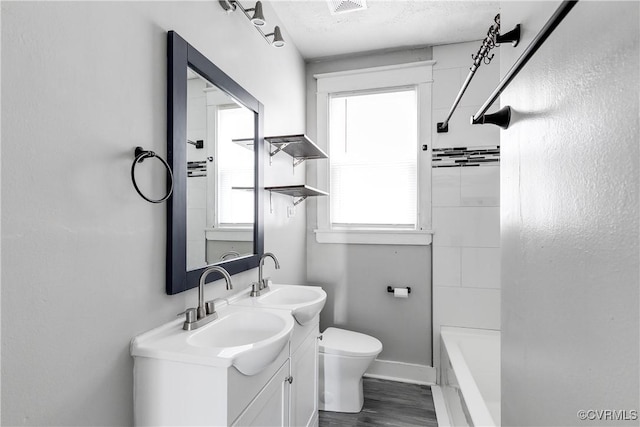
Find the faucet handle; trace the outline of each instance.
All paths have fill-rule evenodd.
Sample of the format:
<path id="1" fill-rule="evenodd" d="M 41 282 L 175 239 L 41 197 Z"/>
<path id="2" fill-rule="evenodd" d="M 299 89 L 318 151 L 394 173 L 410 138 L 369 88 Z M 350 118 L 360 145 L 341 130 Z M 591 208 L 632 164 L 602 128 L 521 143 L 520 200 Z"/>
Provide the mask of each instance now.
<path id="1" fill-rule="evenodd" d="M 214 300 L 210 300 L 210 301 L 205 302 L 205 310 L 207 315 L 211 315 L 212 314 L 215 312 Z"/>
<path id="2" fill-rule="evenodd" d="M 183 329 L 186 330 L 191 330 L 195 328 L 197 324 L 198 321 L 197 316 L 197 309 L 195 308 L 190 308 L 186 310 L 185 311 L 185 312 L 179 314 L 178 316 L 182 315 L 180 314 L 185 314 L 185 320 L 183 324 Z"/>
<path id="3" fill-rule="evenodd" d="M 184 315 L 187 315 L 190 310 L 197 310 L 194 308 L 188 308 L 183 311 L 177 314 L 176 317 L 180 317 Z"/>
<path id="4" fill-rule="evenodd" d="M 183 315 L 185 315 L 185 319 L 186 323 L 192 323 L 196 321 L 197 320 L 196 309 L 197 308 L 189 308 L 184 311 L 178 314 L 177 317 L 179 317 Z"/>

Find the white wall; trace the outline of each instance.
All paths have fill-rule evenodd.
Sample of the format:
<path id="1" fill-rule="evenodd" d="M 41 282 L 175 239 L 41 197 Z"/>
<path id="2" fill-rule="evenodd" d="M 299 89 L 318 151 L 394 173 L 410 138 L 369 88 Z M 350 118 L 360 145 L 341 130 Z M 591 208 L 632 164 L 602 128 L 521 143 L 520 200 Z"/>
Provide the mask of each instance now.
<path id="1" fill-rule="evenodd" d="M 226 15 L 216 2 L 2 2 L 2 385 L 2 425 L 128 425 L 132 423 L 132 360 L 128 352 L 131 337 L 175 318 L 176 314 L 197 301 L 195 289 L 172 297 L 165 294 L 165 240 L 166 206 L 148 204 L 135 193 L 129 175 L 135 145 L 166 155 L 166 30 L 175 30 L 265 104 L 265 134 L 303 132 L 305 123 L 304 62 L 294 47 L 276 50 L 268 46 L 241 14 Z M 278 199 L 272 215 L 266 206 L 265 249 L 277 253 L 283 268 L 275 273 L 269 264 L 264 270 L 279 282 L 298 283 L 306 281 L 304 207 L 293 219 L 281 214 L 285 201 Z M 289 164 L 267 166 L 264 179 L 288 183 L 303 176 L 304 168 L 293 177 Z M 138 174 L 155 177 L 155 190 L 161 191 L 164 184 L 163 172 L 146 161 Z M 258 273 L 254 271 L 234 276 L 235 289 L 245 288 Z M 220 283 L 207 286 L 207 297 L 228 295 Z M 275 15 L 265 3 L 265 14 L 271 23 Z"/>
<path id="2" fill-rule="evenodd" d="M 502 132 L 501 221 L 502 266 L 502 420 L 504 425 L 591 425 L 615 424 L 600 419 L 580 421 L 577 410 L 602 409 L 638 411 L 639 393 L 639 215 L 639 40 L 639 6 L 637 2 L 579 2 L 502 95 L 501 105 L 511 105 L 517 114 L 508 130 Z M 524 31 L 520 47 L 501 47 L 501 73 L 508 69 L 555 10 L 560 2 L 503 2 L 501 19 L 506 29 L 520 22 Z"/>
<path id="3" fill-rule="evenodd" d="M 378 359 L 427 366 L 431 365 L 430 331 L 431 327 L 431 246 L 355 245 L 317 244 L 313 230 L 317 228 L 317 212 L 315 200 L 307 199 L 307 279 L 309 283 L 322 285 L 328 293 L 328 300 L 321 316 L 321 330 L 332 325 L 369 334 L 381 340 L 384 348 Z M 431 48 L 418 49 L 312 62 L 307 66 L 307 113 L 308 133 L 313 139 L 316 135 L 316 83 L 313 74 L 421 61 L 431 59 Z M 411 296 L 407 299 L 396 299 L 386 292 L 387 285 L 412 286 Z M 311 185 L 316 185 L 316 164 L 308 162 L 307 182 Z"/>
<path id="4" fill-rule="evenodd" d="M 500 172 L 498 163 L 483 163 L 475 167 L 436 167 L 432 168 L 433 242 L 433 297 L 434 301 L 433 328 L 434 366 L 439 367 L 440 351 L 440 327 L 453 326 L 488 329 L 500 329 L 500 216 L 499 211 L 500 189 Z M 467 76 L 472 62 L 471 55 L 477 53 L 482 41 L 433 47 L 434 66 L 433 125 L 434 150 L 458 147 L 470 149 L 495 150 L 499 144 L 499 128 L 491 125 L 471 125 L 469 119 L 479 108 L 499 82 L 500 56 L 497 48 L 490 52 L 495 55 L 491 63 L 479 67 L 449 122 L 449 130 L 445 133 L 436 133 L 436 123 L 444 121 L 454 100 Z"/>

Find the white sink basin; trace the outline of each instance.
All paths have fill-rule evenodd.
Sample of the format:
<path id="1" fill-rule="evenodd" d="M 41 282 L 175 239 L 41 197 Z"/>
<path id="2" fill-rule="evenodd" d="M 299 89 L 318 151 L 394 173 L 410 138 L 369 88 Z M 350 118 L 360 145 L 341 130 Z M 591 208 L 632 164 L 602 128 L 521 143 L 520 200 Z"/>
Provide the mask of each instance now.
<path id="1" fill-rule="evenodd" d="M 266 311 L 256 310 L 245 310 L 238 312 L 233 312 L 222 315 L 208 327 L 198 329 L 188 338 L 187 342 L 195 346 L 207 349 L 215 349 L 221 357 L 233 359 L 232 365 L 245 375 L 254 375 L 272 362 L 290 339 L 293 324 L 290 320 Z"/>
<path id="2" fill-rule="evenodd" d="M 300 325 L 304 325 L 311 321 L 314 317 L 320 313 L 325 304 L 327 295 L 321 287 L 315 286 L 292 285 L 272 284 L 269 291 L 258 297 L 246 297 L 233 304 L 248 306 L 281 309 L 289 310 L 295 319 Z"/>
<path id="3" fill-rule="evenodd" d="M 132 342 L 131 351 L 132 355 L 162 359 L 188 363 L 194 363 L 225 368 L 232 366 L 245 375 L 255 375 L 274 361 L 290 339 L 294 324 L 290 314 L 275 310 L 228 306 L 218 310 L 219 319 L 192 331 L 185 331 L 181 328 L 184 321 L 180 319 L 136 337 Z"/>

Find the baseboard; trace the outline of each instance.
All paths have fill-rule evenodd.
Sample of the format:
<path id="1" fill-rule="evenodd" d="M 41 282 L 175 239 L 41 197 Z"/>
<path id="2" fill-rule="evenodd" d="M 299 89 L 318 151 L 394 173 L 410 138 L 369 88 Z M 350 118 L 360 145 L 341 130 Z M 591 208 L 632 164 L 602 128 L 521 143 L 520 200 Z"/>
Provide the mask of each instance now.
<path id="1" fill-rule="evenodd" d="M 382 379 L 408 383 L 426 385 L 436 385 L 436 369 L 430 366 L 406 363 L 394 361 L 389 361 L 376 359 L 369 368 L 364 375 L 366 377 Z"/>
<path id="2" fill-rule="evenodd" d="M 431 390 L 435 409 L 437 421 L 439 427 L 450 427 L 451 423 L 446 404 L 442 391 L 440 387 L 436 385 L 431 387 Z"/>

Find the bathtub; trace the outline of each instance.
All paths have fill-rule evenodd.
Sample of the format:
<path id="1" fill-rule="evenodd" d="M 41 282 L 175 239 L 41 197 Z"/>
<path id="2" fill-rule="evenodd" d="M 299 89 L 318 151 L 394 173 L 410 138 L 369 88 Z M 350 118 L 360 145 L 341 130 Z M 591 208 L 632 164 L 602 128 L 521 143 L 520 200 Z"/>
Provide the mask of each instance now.
<path id="1" fill-rule="evenodd" d="M 434 400 L 439 399 L 442 403 L 436 405 L 440 425 L 467 426 L 500 426 L 500 331 L 452 327 L 441 327 L 441 356 L 440 385 L 434 394 Z"/>

